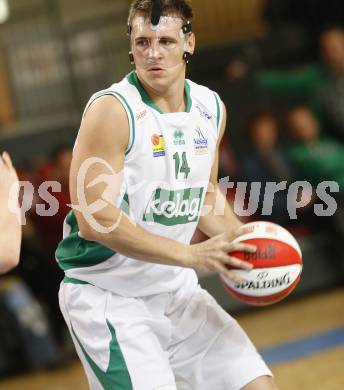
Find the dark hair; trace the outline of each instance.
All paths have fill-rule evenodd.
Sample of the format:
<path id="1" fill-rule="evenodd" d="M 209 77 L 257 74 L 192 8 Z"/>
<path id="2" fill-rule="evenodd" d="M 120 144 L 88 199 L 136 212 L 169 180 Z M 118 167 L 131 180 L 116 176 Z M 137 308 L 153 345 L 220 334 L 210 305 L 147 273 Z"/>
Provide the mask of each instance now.
<path id="1" fill-rule="evenodd" d="M 49 156 L 49 159 L 51 163 L 57 163 L 59 159 L 63 153 L 72 151 L 72 149 L 69 145 L 65 144 L 59 144 L 52 149 Z"/>
<path id="2" fill-rule="evenodd" d="M 306 103 L 300 102 L 301 103 L 294 104 L 289 106 L 286 110 L 286 118 L 288 118 L 292 113 L 296 111 L 303 110 L 311 112 L 313 115 L 311 108 Z"/>
<path id="3" fill-rule="evenodd" d="M 344 34 L 344 26 L 337 24 L 333 24 L 333 23 L 331 24 L 327 24 L 323 26 L 322 27 L 320 31 L 320 37 L 322 37 L 328 33 L 334 32 L 338 32 L 342 34 Z"/>
<path id="4" fill-rule="evenodd" d="M 271 120 L 277 123 L 277 119 L 273 113 L 272 111 L 266 110 L 265 111 L 261 111 L 253 113 L 252 113 L 246 121 L 244 128 L 245 128 L 247 134 L 250 135 L 254 129 L 257 124 L 261 121 L 266 119 Z"/>
<path id="5" fill-rule="evenodd" d="M 193 12 L 190 0 L 162 0 L 162 16 L 172 15 L 171 14 L 180 16 L 184 21 L 184 22 L 191 21 L 193 17 Z M 128 19 L 128 24 L 131 25 L 133 19 L 137 13 L 138 13 L 148 18 L 151 15 L 153 6 L 154 0 L 133 0 L 130 7 Z"/>

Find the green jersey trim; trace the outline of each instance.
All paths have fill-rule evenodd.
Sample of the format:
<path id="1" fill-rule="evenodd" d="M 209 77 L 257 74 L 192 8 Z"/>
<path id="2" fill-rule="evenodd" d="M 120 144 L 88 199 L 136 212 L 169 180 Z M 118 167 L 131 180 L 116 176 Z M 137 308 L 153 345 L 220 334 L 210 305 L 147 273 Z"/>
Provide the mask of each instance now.
<path id="1" fill-rule="evenodd" d="M 130 133 L 129 142 L 127 147 L 125 151 L 125 155 L 128 155 L 132 148 L 134 144 L 135 138 L 135 124 L 134 115 L 132 110 L 130 106 L 124 96 L 118 92 L 114 91 L 110 92 L 101 92 L 94 100 L 91 104 L 97 99 L 103 96 L 114 96 L 118 98 L 118 99 L 124 107 L 127 113 L 128 117 Z"/>
<path id="2" fill-rule="evenodd" d="M 141 96 L 142 101 L 149 106 L 161 114 L 164 114 L 153 101 L 149 96 L 139 80 L 135 71 L 133 71 L 127 75 L 127 79 L 129 83 L 136 87 Z M 190 86 L 186 79 L 185 81 L 185 86 L 184 88 L 186 100 L 186 112 L 189 113 L 191 109 L 192 105 L 192 101 L 190 93 Z"/>
<path id="3" fill-rule="evenodd" d="M 74 268 L 80 268 L 94 266 L 105 261 L 116 253 L 112 250 L 94 241 L 89 241 L 80 236 L 77 220 L 74 212 L 72 209 L 66 217 L 66 222 L 71 228 L 70 234 L 61 241 L 56 251 L 56 258 L 57 258 L 59 267 L 64 270 L 68 270 Z"/>
<path id="4" fill-rule="evenodd" d="M 125 99 L 123 95 L 122 95 L 118 92 L 114 92 L 114 93 L 127 108 L 128 113 L 129 111 L 130 117 L 130 141 L 127 148 L 125 152 L 125 155 L 128 155 L 132 148 L 134 144 L 135 138 L 135 124 L 134 115 L 132 110 L 126 99 Z"/>
<path id="5" fill-rule="evenodd" d="M 122 200 L 120 207 L 121 210 L 128 215 L 129 215 L 129 198 L 128 193 L 125 193 Z"/>
<path id="6" fill-rule="evenodd" d="M 115 330 L 108 320 L 106 320 L 111 336 L 111 340 L 109 344 L 109 362 L 107 370 L 104 372 L 88 354 L 74 331 L 73 327 L 71 327 L 72 333 L 83 353 L 88 363 L 101 384 L 105 390 L 112 390 L 117 389 L 128 390 L 132 390 L 133 388 L 130 376 L 124 357 L 117 339 Z"/>
<path id="7" fill-rule="evenodd" d="M 76 285 L 80 284 L 82 285 L 89 284 L 89 283 L 78 279 L 67 277 L 69 276 L 65 276 L 63 280 L 64 283 L 76 284 Z"/>
<path id="8" fill-rule="evenodd" d="M 188 114 L 191 110 L 192 105 L 192 101 L 190 91 L 190 86 L 187 80 L 185 80 L 185 87 L 186 105 L 186 111 Z"/>
<path id="9" fill-rule="evenodd" d="M 94 241 L 89 241 L 80 236 L 78 224 L 74 211 L 72 209 L 68 214 L 65 221 L 71 228 L 70 234 L 61 241 L 56 251 L 56 259 L 57 257 L 59 267 L 64 271 L 75 268 L 83 268 L 97 265 L 107 260 L 111 257 L 116 254 L 116 252 Z M 129 198 L 126 192 L 121 202 L 120 209 L 129 215 Z"/>
<path id="10" fill-rule="evenodd" d="M 216 102 L 217 116 L 217 124 L 218 134 L 220 131 L 220 119 L 221 115 L 220 104 L 219 99 L 216 93 L 214 93 L 215 98 Z"/>

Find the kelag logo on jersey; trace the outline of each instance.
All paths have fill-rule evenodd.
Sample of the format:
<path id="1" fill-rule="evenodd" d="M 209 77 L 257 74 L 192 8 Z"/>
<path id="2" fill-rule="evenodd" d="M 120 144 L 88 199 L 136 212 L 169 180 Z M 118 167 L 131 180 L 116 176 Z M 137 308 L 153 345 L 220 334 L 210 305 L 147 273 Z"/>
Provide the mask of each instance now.
<path id="1" fill-rule="evenodd" d="M 208 153 L 208 140 L 204 135 L 201 129 L 198 125 L 195 130 L 195 131 L 197 135 L 194 139 L 194 143 L 195 153 L 198 154 L 204 154 Z"/>
<path id="2" fill-rule="evenodd" d="M 149 222 L 153 222 L 168 226 L 184 224 L 197 221 L 198 219 L 203 191 L 203 187 L 198 188 L 189 188 L 175 191 L 158 188 L 154 191 L 150 199 L 143 216 L 143 221 Z"/>
<path id="3" fill-rule="evenodd" d="M 151 138 L 152 145 L 153 157 L 158 157 L 165 156 L 165 151 L 164 140 L 162 135 L 153 134 Z"/>

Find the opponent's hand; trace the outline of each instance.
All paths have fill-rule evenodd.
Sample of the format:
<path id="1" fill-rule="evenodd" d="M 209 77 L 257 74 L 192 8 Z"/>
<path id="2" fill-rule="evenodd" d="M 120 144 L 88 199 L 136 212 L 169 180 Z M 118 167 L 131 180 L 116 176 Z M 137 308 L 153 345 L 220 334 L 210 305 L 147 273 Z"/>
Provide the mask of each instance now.
<path id="1" fill-rule="evenodd" d="M 211 238 L 201 243 L 195 244 L 190 246 L 191 254 L 191 267 L 197 269 L 221 273 L 236 283 L 242 282 L 242 279 L 237 277 L 232 271 L 226 267 L 229 266 L 249 271 L 253 268 L 251 263 L 238 259 L 230 255 L 232 252 L 242 251 L 250 253 L 256 252 L 257 247 L 253 245 L 241 243 L 233 243 L 234 239 L 246 233 L 245 229 L 240 228 L 237 230 L 223 233 L 217 236 Z"/>
<path id="2" fill-rule="evenodd" d="M 18 183 L 18 177 L 15 169 L 12 164 L 11 158 L 7 152 L 3 152 L 0 156 L 0 204 L 7 205 L 8 203 L 8 199 L 11 188 L 14 184 Z"/>

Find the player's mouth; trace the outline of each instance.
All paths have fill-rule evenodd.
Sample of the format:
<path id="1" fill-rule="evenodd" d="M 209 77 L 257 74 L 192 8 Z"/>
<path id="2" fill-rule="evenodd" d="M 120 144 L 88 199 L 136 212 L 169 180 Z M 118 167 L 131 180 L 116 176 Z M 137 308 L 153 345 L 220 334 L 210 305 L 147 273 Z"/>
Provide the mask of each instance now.
<path id="1" fill-rule="evenodd" d="M 154 75 L 158 75 L 162 74 L 165 70 L 161 67 L 157 66 L 151 66 L 148 70 L 149 73 Z"/>

